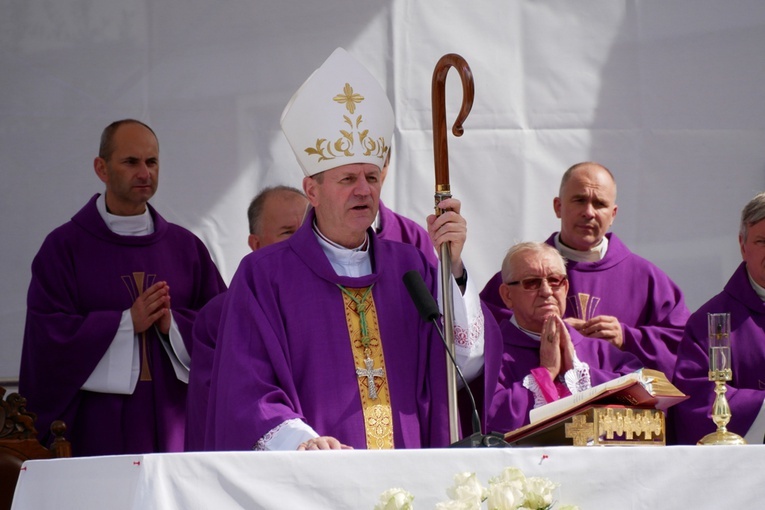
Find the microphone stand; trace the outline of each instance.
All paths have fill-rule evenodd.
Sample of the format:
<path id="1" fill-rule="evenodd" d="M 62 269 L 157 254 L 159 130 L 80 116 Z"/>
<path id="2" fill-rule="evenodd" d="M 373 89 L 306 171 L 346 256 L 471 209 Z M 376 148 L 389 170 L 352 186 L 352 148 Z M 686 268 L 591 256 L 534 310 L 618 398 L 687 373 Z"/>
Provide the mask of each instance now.
<path id="1" fill-rule="evenodd" d="M 410 270 L 403 277 L 403 281 L 412 300 L 422 320 L 434 325 L 445 347 L 448 356 L 447 363 L 459 377 L 463 384 L 471 402 L 472 410 L 472 435 L 459 440 L 459 417 L 457 412 L 457 437 L 450 439 L 452 447 L 503 447 L 510 446 L 505 440 L 502 434 L 494 432 L 484 435 L 481 431 L 480 418 L 475 400 L 471 390 L 447 342 L 447 338 L 439 323 L 441 316 L 438 305 L 424 282 L 421 274 L 416 270 Z M 455 400 L 456 405 L 456 384 L 454 384 Z"/>
<path id="2" fill-rule="evenodd" d="M 496 432 L 491 432 L 487 434 L 482 434 L 481 429 L 480 418 L 474 397 L 462 372 L 446 343 L 444 333 L 438 323 L 437 317 L 430 320 L 436 328 L 445 345 L 447 353 L 452 365 L 462 382 L 471 402 L 472 414 L 472 434 L 460 440 L 452 442 L 450 447 L 459 448 L 494 447 L 508 447 L 511 445 L 505 441 L 503 434 Z"/>

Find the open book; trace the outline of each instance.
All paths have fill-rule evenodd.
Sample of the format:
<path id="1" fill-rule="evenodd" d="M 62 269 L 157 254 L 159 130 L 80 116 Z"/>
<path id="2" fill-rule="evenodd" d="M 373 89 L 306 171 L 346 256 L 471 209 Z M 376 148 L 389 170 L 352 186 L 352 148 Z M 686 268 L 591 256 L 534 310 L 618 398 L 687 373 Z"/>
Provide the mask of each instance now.
<path id="1" fill-rule="evenodd" d="M 564 420 L 592 406 L 617 405 L 642 408 L 654 408 L 663 411 L 688 398 L 670 382 L 661 371 L 644 368 L 638 371 L 617 378 L 584 391 L 541 406 L 530 411 L 530 424 L 505 434 L 506 441 L 512 442 L 540 432 L 549 427 L 559 424 Z"/>
<path id="2" fill-rule="evenodd" d="M 671 406 L 688 398 L 669 381 L 661 371 L 644 368 L 637 371 L 606 382 L 579 393 L 573 394 L 530 411 L 530 423 L 534 424 L 551 417 L 572 411 L 589 404 L 619 404 L 628 406 L 656 408 L 664 411 Z"/>

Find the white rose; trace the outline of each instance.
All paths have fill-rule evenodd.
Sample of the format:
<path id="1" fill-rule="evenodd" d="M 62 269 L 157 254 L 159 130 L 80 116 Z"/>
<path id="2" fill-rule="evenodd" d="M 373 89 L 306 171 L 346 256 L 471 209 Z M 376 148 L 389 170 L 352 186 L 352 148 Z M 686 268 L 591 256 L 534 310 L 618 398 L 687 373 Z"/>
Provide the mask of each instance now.
<path id="1" fill-rule="evenodd" d="M 447 490 L 447 493 L 452 500 L 462 501 L 468 505 L 468 508 L 479 508 L 481 503 L 486 497 L 485 490 L 478 480 L 475 473 L 462 472 L 454 476 L 454 484 L 451 488 Z"/>
<path id="2" fill-rule="evenodd" d="M 412 504 L 414 497 L 412 494 L 400 488 L 391 488 L 382 493 L 378 503 L 374 508 L 374 510 L 413 510 L 413 505 Z"/>
<path id="3" fill-rule="evenodd" d="M 553 502 L 553 491 L 556 489 L 557 485 L 545 478 L 535 477 L 526 479 L 526 500 L 525 505 L 530 508 L 548 508 Z"/>
<path id="4" fill-rule="evenodd" d="M 514 510 L 522 500 L 522 494 L 511 485 L 499 483 L 491 484 L 488 490 L 488 499 L 487 501 L 489 510 Z"/>

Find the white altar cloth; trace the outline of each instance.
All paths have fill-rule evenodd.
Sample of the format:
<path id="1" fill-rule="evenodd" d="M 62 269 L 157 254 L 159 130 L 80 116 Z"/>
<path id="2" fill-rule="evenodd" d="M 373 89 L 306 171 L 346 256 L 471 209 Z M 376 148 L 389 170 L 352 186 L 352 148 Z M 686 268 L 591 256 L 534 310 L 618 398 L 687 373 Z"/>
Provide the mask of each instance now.
<path id="1" fill-rule="evenodd" d="M 559 504 L 577 504 L 582 510 L 609 509 L 760 508 L 765 500 L 765 477 L 760 470 L 765 463 L 765 445 L 751 445 L 742 447 L 568 447 L 488 449 L 451 449 L 376 451 L 294 452 L 217 452 L 115 456 L 28 461 L 24 464 L 15 495 L 13 510 L 86 509 L 132 510 L 259 509 L 305 508 L 316 509 L 372 509 L 384 489 L 402 487 L 415 495 L 415 510 L 433 509 L 437 502 L 447 499 L 446 492 L 457 472 L 474 471 L 483 484 L 509 466 L 521 468 L 527 476 L 543 476 L 561 485 L 557 492 Z"/>

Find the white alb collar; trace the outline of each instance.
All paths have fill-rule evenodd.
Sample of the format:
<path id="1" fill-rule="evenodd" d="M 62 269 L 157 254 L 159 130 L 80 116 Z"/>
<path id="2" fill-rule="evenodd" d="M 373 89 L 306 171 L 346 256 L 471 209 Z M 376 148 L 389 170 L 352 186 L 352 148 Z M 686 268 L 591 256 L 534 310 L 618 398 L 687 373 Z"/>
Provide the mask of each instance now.
<path id="1" fill-rule="evenodd" d="M 139 236 L 148 235 L 154 233 L 154 223 L 148 208 L 148 206 L 143 214 L 134 216 L 121 216 L 112 214 L 107 211 L 105 200 L 105 194 L 100 194 L 96 201 L 97 210 L 109 229 L 116 234 L 126 236 Z"/>
<path id="2" fill-rule="evenodd" d="M 366 276 L 372 273 L 371 260 L 369 249 L 369 239 L 367 233 L 364 242 L 359 246 L 352 249 L 346 248 L 332 241 L 323 234 L 322 235 L 314 219 L 313 227 L 313 231 L 322 249 L 338 276 L 357 277 Z"/>
<path id="3" fill-rule="evenodd" d="M 572 260 L 578 262 L 596 262 L 603 259 L 605 257 L 608 247 L 608 238 L 604 236 L 598 245 L 586 251 L 578 251 L 563 244 L 560 239 L 560 232 L 555 237 L 554 241 L 556 249 L 560 252 L 563 257 L 568 260 Z"/>
<path id="4" fill-rule="evenodd" d="M 747 275 L 750 283 L 752 287 L 758 296 L 761 300 L 765 301 L 765 288 L 756 283 L 747 270 Z"/>

